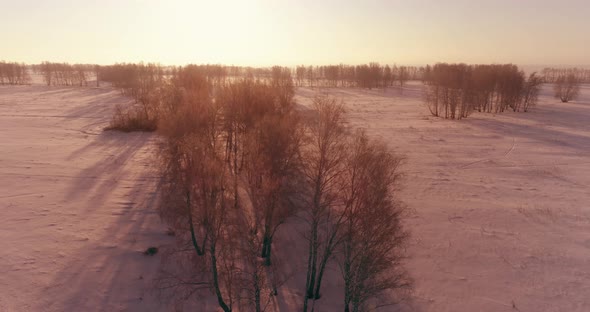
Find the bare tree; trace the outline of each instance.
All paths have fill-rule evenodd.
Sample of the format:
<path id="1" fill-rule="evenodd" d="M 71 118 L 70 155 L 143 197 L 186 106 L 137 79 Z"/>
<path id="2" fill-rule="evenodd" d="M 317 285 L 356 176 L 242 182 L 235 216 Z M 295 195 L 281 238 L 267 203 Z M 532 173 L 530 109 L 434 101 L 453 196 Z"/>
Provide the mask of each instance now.
<path id="1" fill-rule="evenodd" d="M 47 85 L 50 86 L 52 83 L 53 74 L 52 71 L 52 65 L 48 62 L 43 62 L 40 67 L 43 78 Z"/>
<path id="2" fill-rule="evenodd" d="M 309 87 L 313 87 L 314 85 L 314 81 L 317 77 L 316 76 L 316 71 L 313 66 L 312 67 L 311 65 L 307 67 L 306 73 L 308 81 L 308 85 Z"/>
<path id="3" fill-rule="evenodd" d="M 303 82 L 306 76 L 306 67 L 302 65 L 296 67 L 296 72 L 297 84 L 300 88 L 303 84 Z"/>
<path id="4" fill-rule="evenodd" d="M 400 88 L 403 90 L 403 88 L 409 79 L 410 78 L 408 70 L 409 69 L 405 66 L 401 66 L 400 68 L 399 66 L 399 71 L 397 75 L 398 80 Z"/>
<path id="5" fill-rule="evenodd" d="M 317 112 L 317 118 L 310 123 L 308 144 L 304 148 L 303 152 L 305 182 L 309 193 L 306 197 L 306 220 L 310 226 L 306 238 L 308 242 L 308 256 L 304 303 L 304 312 L 308 307 L 308 299 L 319 299 L 323 274 L 327 264 L 340 240 L 340 230 L 344 215 L 342 211 L 338 211 L 338 195 L 340 191 L 339 177 L 342 173 L 345 158 L 346 138 L 346 131 L 344 125 L 344 109 L 342 104 L 337 103 L 334 98 L 319 97 L 314 100 L 314 105 Z"/>
<path id="6" fill-rule="evenodd" d="M 267 84 L 250 80 L 240 81 L 226 85 L 221 81 L 204 82 L 197 69 L 178 69 L 171 81 L 171 88 L 161 88 L 157 93 L 163 96 L 159 129 L 165 139 L 162 151 L 163 167 L 166 179 L 161 215 L 176 231 L 180 240 L 185 241 L 192 251 L 195 265 L 205 266 L 192 282 L 183 284 L 212 290 L 222 310 L 231 311 L 234 304 L 244 304 L 256 311 L 264 311 L 272 295 L 276 295 L 281 275 L 276 265 L 271 266 L 271 249 L 275 232 L 296 210 L 294 187 L 299 180 L 299 147 L 302 134 L 297 115 L 293 108 L 291 78 L 280 68 L 275 69 L 271 80 Z M 217 84 L 215 95 L 207 90 Z"/>
<path id="7" fill-rule="evenodd" d="M 160 209 L 160 213 L 163 219 L 176 228 L 187 230 L 196 253 L 201 257 L 205 252 L 205 245 L 209 234 L 206 227 L 210 221 L 203 206 L 209 181 L 202 171 L 209 169 L 204 164 L 205 159 L 213 157 L 216 153 L 217 129 L 215 121 L 219 112 L 211 103 L 193 102 L 189 99 L 184 98 L 180 108 L 174 112 L 169 112 L 165 119 L 161 119 L 161 127 L 160 132 L 167 138 L 162 144 L 160 155 L 162 162 L 162 173 L 167 183 L 164 185 L 163 202 Z"/>
<path id="8" fill-rule="evenodd" d="M 392 71 L 389 65 L 386 65 L 383 72 L 383 85 L 384 87 L 388 87 L 392 85 L 393 81 L 393 78 Z"/>
<path id="9" fill-rule="evenodd" d="M 425 98 L 427 106 L 433 115 L 451 119 L 460 119 L 465 118 L 475 109 L 481 112 L 489 112 L 500 113 L 509 108 L 519 112 L 522 102 L 522 98 L 526 88 L 526 83 L 523 72 L 514 65 L 510 64 L 502 65 L 482 65 L 448 64 L 442 63 L 435 65 L 424 72 L 426 76 L 425 82 L 427 89 Z M 531 85 L 530 91 L 536 91 Z M 529 102 L 527 107 L 532 107 Z M 529 97 L 530 101 L 535 97 Z"/>
<path id="10" fill-rule="evenodd" d="M 279 227 L 287 221 L 297 210 L 297 193 L 299 177 L 299 147 L 301 143 L 301 132 L 297 116 L 290 113 L 285 115 L 269 116 L 260 122 L 249 140 L 248 157 L 249 165 L 248 172 L 249 180 L 248 187 L 250 198 L 253 203 L 257 218 L 256 223 L 256 230 L 260 229 L 262 234 L 262 250 L 261 255 L 265 260 L 266 265 L 271 265 L 273 238 Z"/>
<path id="11" fill-rule="evenodd" d="M 383 143 L 369 140 L 364 131 L 359 131 L 352 139 L 347 162 L 343 193 L 345 198 L 346 221 L 341 253 L 339 257 L 339 263 L 345 284 L 344 291 L 345 311 L 361 311 L 368 300 L 375 298 L 388 291 L 395 291 L 396 298 L 411 287 L 410 279 L 401 265 L 405 255 L 404 248 L 408 233 L 404 230 L 401 222 L 404 212 L 404 206 L 396 200 L 394 194 L 400 176 L 399 169 L 401 159 L 390 152 Z"/>
<path id="12" fill-rule="evenodd" d="M 30 77 L 27 70 L 27 66 L 24 64 L 14 62 L 8 63 L 0 60 L 0 85 L 6 84 L 15 85 L 19 85 L 26 84 L 30 82 Z"/>
<path id="13" fill-rule="evenodd" d="M 94 65 L 94 68 L 93 66 L 96 82 L 96 87 L 99 87 L 100 85 L 100 72 L 101 70 L 100 65 Z"/>
<path id="14" fill-rule="evenodd" d="M 166 137 L 163 149 L 163 170 L 166 178 L 165 195 L 160 210 L 161 216 L 182 233 L 180 238 L 186 237 L 190 240 L 197 256 L 206 256 L 208 285 L 215 294 L 219 305 L 225 312 L 231 311 L 236 294 L 238 265 L 234 250 L 236 246 L 234 228 L 236 214 L 231 212 L 235 207 L 233 201 L 238 190 L 231 185 L 230 173 L 227 169 L 224 158 L 217 143 L 219 135 L 217 121 L 221 111 L 214 103 L 193 101 L 189 98 L 184 98 L 180 108 L 167 119 L 162 119 L 160 132 Z"/>
<path id="15" fill-rule="evenodd" d="M 532 73 L 529 77 L 526 82 L 523 90 L 522 101 L 522 108 L 525 113 L 532 107 L 536 106 L 538 99 L 540 88 L 543 82 L 542 77 L 538 76 L 536 73 Z M 514 110 L 517 111 L 519 110 Z"/>
<path id="16" fill-rule="evenodd" d="M 573 73 L 566 76 L 559 76 L 556 80 L 554 85 L 555 97 L 560 99 L 564 103 L 568 102 L 575 99 L 579 95 L 580 89 L 580 82 L 578 78 Z"/>

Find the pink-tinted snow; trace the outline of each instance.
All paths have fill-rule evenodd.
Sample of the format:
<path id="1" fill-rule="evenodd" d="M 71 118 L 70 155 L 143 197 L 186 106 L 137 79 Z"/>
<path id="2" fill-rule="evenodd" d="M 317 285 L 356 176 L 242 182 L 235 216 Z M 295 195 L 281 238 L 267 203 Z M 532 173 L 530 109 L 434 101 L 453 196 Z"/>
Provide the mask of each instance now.
<path id="1" fill-rule="evenodd" d="M 297 101 L 307 107 L 317 92 L 330 94 L 345 101 L 351 126 L 366 128 L 369 134 L 384 140 L 396 151 L 406 157 L 404 187 L 398 194 L 413 212 L 406 223 L 412 234 L 407 265 L 416 287 L 411 300 L 397 308 L 387 307 L 378 311 L 494 311 L 590 311 L 590 86 L 584 86 L 580 100 L 565 104 L 551 97 L 551 86 L 545 86 L 538 107 L 527 113 L 475 114 L 462 121 L 442 120 L 429 115 L 421 100 L 421 85 L 413 83 L 402 90 L 319 89 L 299 88 L 296 93 Z M 146 247 L 172 244 L 156 212 L 156 177 L 153 155 L 155 134 L 103 132 L 115 105 L 129 101 L 112 88 L 69 88 L 33 86 L 0 86 L 0 311 L 167 311 L 173 309 L 158 301 L 150 290 L 160 262 L 159 255 L 148 257 L 141 254 Z M 316 305 L 318 311 L 342 310 L 337 267 L 332 266 L 325 282 L 326 292 Z M 300 277 L 293 277 L 283 287 L 273 306 L 283 311 L 300 310 L 302 285 Z M 300 248 L 290 247 L 287 253 L 276 246 L 277 253 L 290 270 L 298 270 L 305 260 Z M 288 224 L 277 239 L 285 238 L 285 246 L 295 245 L 299 239 Z"/>

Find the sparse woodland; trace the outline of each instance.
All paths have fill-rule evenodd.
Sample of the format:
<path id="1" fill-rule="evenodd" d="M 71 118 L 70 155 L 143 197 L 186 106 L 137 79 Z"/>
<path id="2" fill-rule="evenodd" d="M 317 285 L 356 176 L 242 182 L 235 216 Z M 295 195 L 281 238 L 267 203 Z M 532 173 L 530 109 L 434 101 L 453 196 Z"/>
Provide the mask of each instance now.
<path id="1" fill-rule="evenodd" d="M 558 79 L 572 75 L 573 75 L 578 82 L 583 83 L 590 83 L 590 69 L 576 68 L 544 68 L 541 72 L 544 82 L 549 83 L 555 83 Z"/>
<path id="2" fill-rule="evenodd" d="M 537 101 L 539 90 L 542 80 L 535 72 L 526 79 L 524 74 L 517 66 L 509 64 L 505 65 L 474 65 L 441 63 L 425 69 L 424 82 L 426 86 L 425 102 L 432 115 L 452 119 L 459 119 L 466 118 L 474 111 L 490 113 L 501 113 L 507 110 L 511 110 L 515 112 L 526 111 L 535 106 Z"/>
<path id="3" fill-rule="evenodd" d="M 163 180 L 160 214 L 178 237 L 178 246 L 170 257 L 176 265 L 163 273 L 157 284 L 164 293 L 178 300 L 191 298 L 194 294 L 212 294 L 223 311 L 266 311 L 289 277 L 275 257 L 275 252 L 288 252 L 275 237 L 287 224 L 304 223 L 304 229 L 299 240 L 308 252 L 299 261 L 307 263 L 304 271 L 289 274 L 307 274 L 305 285 L 300 285 L 303 294 L 301 302 L 305 311 L 313 310 L 316 300 L 321 300 L 323 275 L 328 266 L 341 267 L 345 311 L 360 311 L 371 301 L 386 298 L 388 304 L 400 297 L 411 285 L 402 264 L 407 233 L 402 225 L 404 206 L 395 199 L 395 190 L 399 181 L 401 158 L 392 153 L 384 144 L 370 139 L 362 132 L 351 134 L 345 123 L 345 113 L 341 104 L 330 98 L 316 98 L 314 118 L 303 120 L 295 108 L 293 82 L 289 69 L 276 67 L 271 70 L 271 79 L 257 80 L 251 78 L 229 80 L 209 75 L 203 67 L 188 66 L 171 70 L 169 79 L 151 91 L 149 96 L 152 109 L 158 112 L 158 130 L 162 137 L 161 147 L 158 153 Z"/>
<path id="4" fill-rule="evenodd" d="M 44 62 L 33 67 L 34 70 L 42 75 L 44 82 L 49 86 L 88 86 L 89 77 L 93 67 L 92 65 L 75 64 Z"/>
<path id="5" fill-rule="evenodd" d="M 536 105 L 541 84 L 548 81 L 554 82 L 556 97 L 565 102 L 575 99 L 587 71 L 572 70 L 564 72 L 546 69 L 541 76 L 534 73 L 527 77 L 514 65 L 489 65 L 439 64 L 424 67 L 382 66 L 377 63 L 354 66 L 343 65 L 258 68 L 214 65 L 190 65 L 179 67 L 166 67 L 156 64 L 75 65 L 45 62 L 33 67 L 49 86 L 87 86 L 92 75 L 97 82 L 107 82 L 135 101 L 130 107 L 117 107 L 108 129 L 127 131 L 159 131 L 160 141 L 157 156 L 162 179 L 159 213 L 178 241 L 166 257 L 165 265 L 157 281 L 157 287 L 165 297 L 180 302 L 202 296 L 213 296 L 222 311 L 268 311 L 282 288 L 295 273 L 301 275 L 300 298 L 303 311 L 312 311 L 325 295 L 323 281 L 329 268 L 340 272 L 344 311 L 364 311 L 371 307 L 395 304 L 411 291 L 413 283 L 404 269 L 405 247 L 410 233 L 403 227 L 406 208 L 395 196 L 400 182 L 402 157 L 394 153 L 383 143 L 347 126 L 345 106 L 333 98 L 321 96 L 315 98 L 311 114 L 297 110 L 294 98 L 295 87 L 356 87 L 369 89 L 396 86 L 402 89 L 409 80 L 422 80 L 425 86 L 425 102 L 432 115 L 450 119 L 466 119 L 472 112 L 501 113 L 507 110 L 526 112 Z M 278 233 L 287 230 L 296 233 L 300 249 L 305 251 L 297 261 L 305 265 L 294 272 L 286 270 L 281 256 L 290 252 Z M 0 84 L 22 84 L 30 81 L 25 64 L 0 62 Z"/>
<path id="6" fill-rule="evenodd" d="M 378 63 L 370 63 L 356 66 L 346 65 L 308 66 L 300 65 L 295 68 L 295 78 L 296 86 L 319 87 L 356 87 L 372 89 L 373 88 L 381 88 L 395 86 L 403 87 L 409 80 L 422 80 L 425 68 L 423 67 L 401 66 L 391 66 L 387 65 L 383 66 Z"/>
<path id="7" fill-rule="evenodd" d="M 347 127 L 344 106 L 333 98 L 320 96 L 315 99 L 312 114 L 303 118 L 293 99 L 295 86 L 383 88 L 395 85 L 402 87 L 410 80 L 422 80 L 426 87 L 426 104 L 433 115 L 451 119 L 463 119 L 474 111 L 492 113 L 528 111 L 535 106 L 544 78 L 534 73 L 527 77 L 515 65 L 486 65 L 438 64 L 421 68 L 382 66 L 373 63 L 359 66 L 278 67 L 259 69 L 210 65 L 175 67 L 165 67 L 155 64 L 121 64 L 99 67 L 98 76 L 135 100 L 135 106 L 117 109 L 111 128 L 128 131 L 157 129 L 163 139 L 158 153 L 163 179 L 160 214 L 176 235 L 178 244 L 167 258 L 168 263 L 157 283 L 162 294 L 179 302 L 200 296 L 213 295 L 222 311 L 267 311 L 292 274 L 305 274 L 305 284 L 301 285 L 303 311 L 314 311 L 316 303 L 323 298 L 322 283 L 328 268 L 339 268 L 345 311 L 364 311 L 369 306 L 387 305 L 403 298 L 413 285 L 404 269 L 405 245 L 409 234 L 403 226 L 405 208 L 396 198 L 402 158 L 394 154 L 383 144 Z M 281 259 L 275 256 L 287 252 L 276 234 L 297 224 L 305 229 L 299 231 L 304 267 L 296 272 L 286 271 Z"/>
<path id="8" fill-rule="evenodd" d="M 0 61 L 0 85 L 21 85 L 30 83 L 30 77 L 26 66 L 27 65 L 13 62 L 8 62 Z"/>

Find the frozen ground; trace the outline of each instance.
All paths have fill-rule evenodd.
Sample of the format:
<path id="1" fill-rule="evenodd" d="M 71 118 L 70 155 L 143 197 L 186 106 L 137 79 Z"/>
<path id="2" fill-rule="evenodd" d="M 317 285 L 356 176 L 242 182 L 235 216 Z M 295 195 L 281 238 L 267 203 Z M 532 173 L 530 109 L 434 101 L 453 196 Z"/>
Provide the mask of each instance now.
<path id="1" fill-rule="evenodd" d="M 337 89 L 322 90 L 345 100 L 352 126 L 367 128 L 369 133 L 386 141 L 397 151 L 406 156 L 404 188 L 399 195 L 414 212 L 407 223 L 413 234 L 408 267 L 417 284 L 414 296 L 402 309 L 410 311 L 590 311 L 590 87 L 586 86 L 579 101 L 563 105 L 550 96 L 550 86 L 544 90 L 539 107 L 529 113 L 475 114 L 462 121 L 447 121 L 430 117 L 421 103 L 419 85 L 410 85 L 401 92 L 397 89 L 381 90 Z M 34 86 L 0 87 L 0 311 L 165 311 L 150 291 L 160 256 L 147 257 L 140 253 L 149 246 L 163 246 L 171 242 L 155 211 L 155 178 L 150 150 L 155 141 L 151 134 L 102 132 L 116 104 L 128 101 L 110 88 L 63 88 Z M 293 279 L 281 290 L 281 299 L 274 305 L 287 312 L 300 304 L 300 281 Z M 332 303 L 339 303 L 337 281 L 332 277 L 323 285 L 334 290 L 318 301 L 317 311 L 329 311 Z M 306 106 L 317 91 L 302 87 L 297 92 L 297 100 Z"/>
<path id="2" fill-rule="evenodd" d="M 408 223 L 413 235 L 408 265 L 416 283 L 412 311 L 590 311 L 590 86 L 584 86 L 580 99 L 574 103 L 564 104 L 551 97 L 551 86 L 543 88 L 539 106 L 531 112 L 494 115 L 476 113 L 463 121 L 448 121 L 431 117 L 421 103 L 419 88 L 413 84 L 400 93 L 396 90 L 326 90 L 330 94 L 345 99 L 353 126 L 366 128 L 369 133 L 386 141 L 393 148 L 407 157 L 405 183 L 401 197 L 415 213 Z M 300 101 L 308 101 L 314 92 L 307 89 L 299 89 L 298 94 Z"/>
<path id="3" fill-rule="evenodd" d="M 102 128 L 107 124 L 115 104 L 125 102 L 118 92 L 108 88 L 66 88 L 35 86 L 3 87 L 0 93 L 0 311 L 147 311 L 153 301 L 147 292 L 151 287 L 151 277 L 158 267 L 159 259 L 144 256 L 141 252 L 150 246 L 162 244 L 168 239 L 155 211 L 154 192 L 155 181 L 150 169 L 152 135 L 139 133 L 127 134 L 102 132 Z"/>

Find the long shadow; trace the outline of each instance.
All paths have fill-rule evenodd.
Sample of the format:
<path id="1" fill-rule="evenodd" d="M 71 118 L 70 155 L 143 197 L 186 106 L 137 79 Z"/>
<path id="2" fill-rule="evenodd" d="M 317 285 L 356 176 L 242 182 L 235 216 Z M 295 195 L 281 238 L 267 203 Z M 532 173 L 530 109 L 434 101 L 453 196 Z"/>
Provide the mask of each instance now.
<path id="1" fill-rule="evenodd" d="M 81 172 L 66 195 L 66 200 L 73 200 L 81 196 L 88 196 L 87 211 L 80 211 L 85 217 L 100 216 L 104 223 L 101 237 L 77 243 L 81 245 L 64 266 L 63 270 L 56 274 L 50 286 L 40 294 L 47 299 L 43 311 L 69 311 L 73 309 L 99 311 L 123 310 L 128 311 L 151 311 L 158 310 L 157 303 L 145 294 L 150 290 L 152 277 L 156 272 L 159 264 L 158 257 L 147 257 L 140 252 L 150 246 L 160 246 L 170 243 L 171 238 L 166 236 L 157 214 L 159 180 L 153 171 L 145 168 L 151 162 L 149 157 L 143 157 L 139 162 L 145 167 L 138 167 L 138 157 L 137 152 L 149 143 L 150 136 L 146 134 L 129 134 L 107 133 L 88 145 L 81 154 L 95 154 L 99 161 Z M 111 153 L 110 157 L 100 157 L 106 153 Z M 134 168 L 126 168 L 132 161 Z"/>
<path id="2" fill-rule="evenodd" d="M 87 157 L 97 159 L 96 162 L 80 171 L 74 178 L 74 180 L 70 187 L 66 192 L 65 197 L 65 201 L 75 200 L 85 196 L 93 203 L 91 207 L 100 207 L 116 187 L 118 181 L 126 178 L 129 173 L 129 168 L 131 164 L 127 164 L 134 156 L 140 150 L 147 144 L 150 135 L 143 133 L 134 133 L 126 134 L 114 132 L 103 132 L 90 143 L 84 147 L 73 152 L 66 160 L 71 160 L 81 157 Z"/>
<path id="3" fill-rule="evenodd" d="M 61 311 L 66 311 L 74 308 L 83 310 L 104 311 L 120 310 L 131 311 L 143 311 L 158 310 L 146 295 L 151 290 L 151 281 L 159 265 L 158 257 L 153 258 L 144 255 L 140 252 L 150 246 L 159 246 L 170 243 L 170 238 L 165 235 L 163 229 L 159 232 L 158 217 L 156 213 L 157 200 L 156 193 L 150 191 L 156 189 L 155 184 L 148 186 L 142 183 L 130 191 L 129 206 L 124 208 L 125 212 L 119 215 L 106 229 L 103 237 L 94 241 L 89 241 L 75 253 L 79 260 L 74 260 L 67 264 L 64 270 L 56 275 L 51 288 L 43 295 L 50 296 L 54 292 L 65 295 L 57 295 L 63 300 L 49 303 L 50 310 Z M 88 261 L 79 261 L 83 258 Z"/>
<path id="4" fill-rule="evenodd" d="M 127 104 L 132 101 L 130 98 L 124 97 L 117 90 L 105 88 L 97 88 L 93 89 L 85 89 L 83 93 L 79 97 L 87 97 L 91 99 L 84 105 L 78 106 L 65 111 L 65 116 L 75 118 L 82 116 L 89 117 L 94 117 L 98 118 L 103 117 L 108 117 L 112 115 L 113 109 L 117 104 Z"/>
<path id="5" fill-rule="evenodd" d="M 469 124 L 475 128 L 481 128 L 484 133 L 492 133 L 516 137 L 541 142 L 547 146 L 562 150 L 565 152 L 568 151 L 578 154 L 582 154 L 587 153 L 590 149 L 590 136 L 586 136 L 558 130 L 550 129 L 541 125 L 528 125 L 497 120 L 479 120 Z"/>
<path id="6" fill-rule="evenodd" d="M 501 116 L 501 118 L 487 119 L 473 119 L 466 121 L 473 127 L 483 129 L 484 133 L 492 133 L 517 137 L 541 142 L 551 147 L 580 154 L 588 153 L 590 149 L 590 134 L 588 120 L 590 120 L 590 106 L 576 105 L 551 106 L 547 105 L 528 113 L 509 113 Z"/>
<path id="7" fill-rule="evenodd" d="M 590 105 L 586 103 L 579 103 L 570 103 L 548 104 L 533 108 L 532 111 L 524 113 L 510 113 L 502 115 L 505 118 L 515 120 L 516 122 L 529 120 L 536 122 L 540 126 L 556 126 L 570 129 L 575 131 L 586 130 L 590 130 L 590 125 L 587 120 L 590 120 Z"/>

